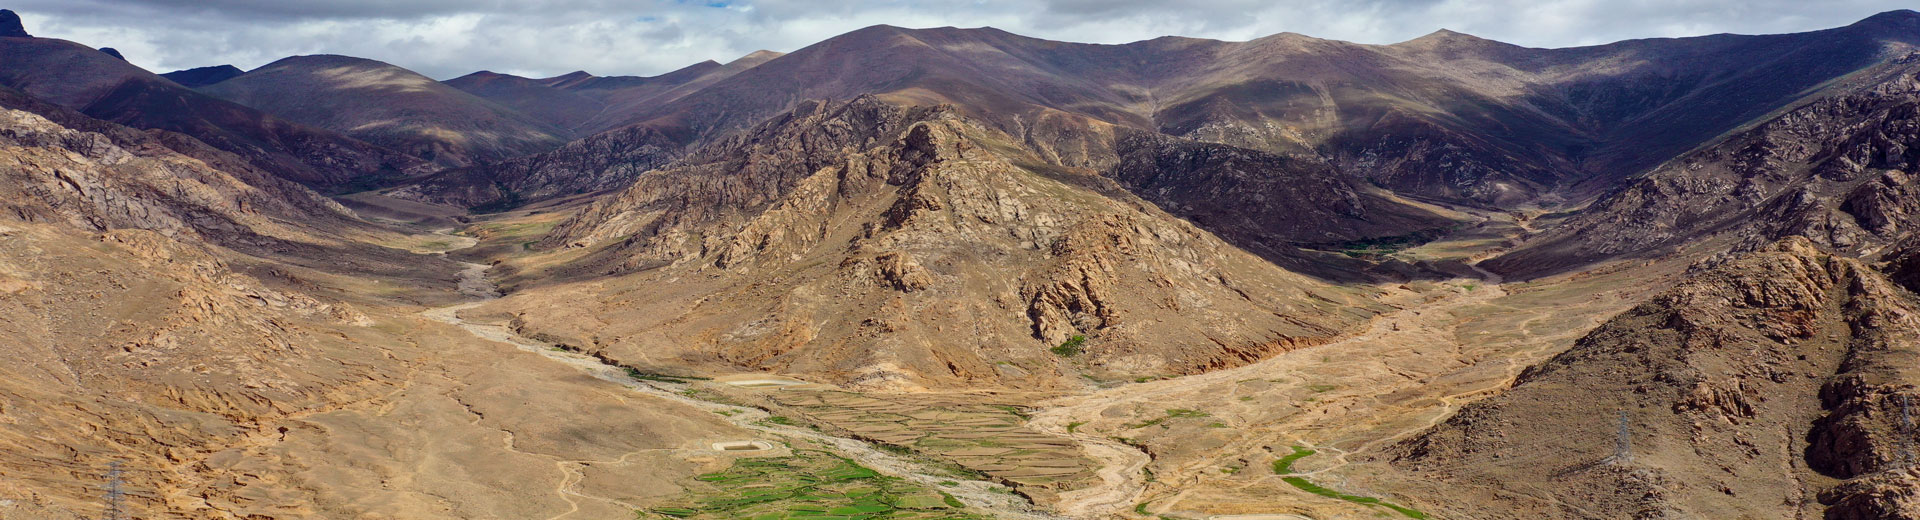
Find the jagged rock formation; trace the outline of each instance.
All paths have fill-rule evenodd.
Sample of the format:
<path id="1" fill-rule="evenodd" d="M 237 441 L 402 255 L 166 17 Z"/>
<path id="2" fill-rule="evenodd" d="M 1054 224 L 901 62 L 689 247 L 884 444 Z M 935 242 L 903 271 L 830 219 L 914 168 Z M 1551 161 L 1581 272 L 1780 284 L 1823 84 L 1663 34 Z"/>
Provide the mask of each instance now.
<path id="1" fill-rule="evenodd" d="M 1490 269 L 1522 275 L 1549 273 L 1608 258 L 1656 256 L 1717 236 L 1727 236 L 1739 248 L 1748 249 L 1785 236 L 1807 236 L 1818 243 L 1854 255 L 1872 255 L 1909 235 L 1920 215 L 1920 201 L 1909 179 L 1920 170 L 1920 72 L 1920 51 L 1857 74 L 1829 89 L 1830 93 L 1708 147 L 1675 160 L 1647 176 L 1600 199 L 1566 223 L 1533 238 L 1519 250 L 1486 263 Z"/>
<path id="2" fill-rule="evenodd" d="M 1246 363 L 1283 350 L 1330 340 L 1378 311 L 1365 295 L 1288 273 L 1132 196 L 1096 174 L 1051 168 L 1010 146 L 1014 141 L 945 107 L 905 108 L 865 97 L 848 102 L 815 102 L 685 159 L 675 167 L 648 173 L 622 193 L 604 198 L 555 228 L 542 245 L 583 250 L 585 255 L 551 273 L 561 278 L 593 276 L 592 285 L 532 285 L 488 308 L 512 314 L 525 331 L 561 339 L 622 363 L 804 372 L 863 387 L 911 387 L 991 383 L 1043 386 L 1064 385 L 1058 363 L 1083 361 L 1100 373 L 1131 375 L 1192 372 Z M 1047 351 L 1074 336 L 1086 336 L 1084 355 L 1066 359 Z"/>
<path id="3" fill-rule="evenodd" d="M 1393 464 L 1420 477 L 1442 480 L 1455 504 L 1482 504 L 1496 496 L 1519 494 L 1546 501 L 1545 516 L 1654 518 L 1823 516 L 1830 519 L 1920 518 L 1920 503 L 1912 494 L 1920 476 L 1904 468 L 1913 440 L 1900 421 L 1902 400 L 1914 397 L 1920 326 L 1914 297 L 1862 263 L 1819 251 L 1806 239 L 1794 238 L 1711 267 L 1702 266 L 1681 285 L 1605 323 L 1566 352 L 1524 372 L 1506 393 L 1468 406 L 1442 424 L 1394 449 Z M 1629 416 L 1630 458 L 1615 458 L 1617 410 Z M 1524 517 L 1475 507 L 1475 517 Z"/>
<path id="4" fill-rule="evenodd" d="M 227 80 L 200 88 L 202 92 L 300 123 L 338 132 L 402 152 L 442 166 L 456 167 L 544 151 L 558 146 L 574 134 L 399 67 L 377 61 L 333 55 L 288 57 Z"/>
<path id="5" fill-rule="evenodd" d="M 18 14 L 8 9 L 0 9 L 0 37 L 12 37 L 27 38 L 32 36 L 25 30 L 22 21 Z"/>
<path id="6" fill-rule="evenodd" d="M 218 65 L 175 71 L 159 75 L 185 87 L 196 88 L 217 83 L 241 75 L 244 71 L 232 65 Z"/>

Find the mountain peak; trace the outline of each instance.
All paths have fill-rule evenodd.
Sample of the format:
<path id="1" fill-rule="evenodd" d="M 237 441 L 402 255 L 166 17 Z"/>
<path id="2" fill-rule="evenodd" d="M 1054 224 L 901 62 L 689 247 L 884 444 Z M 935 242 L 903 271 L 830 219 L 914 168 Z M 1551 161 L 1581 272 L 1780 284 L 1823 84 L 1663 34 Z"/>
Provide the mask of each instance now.
<path id="1" fill-rule="evenodd" d="M 110 55 L 123 61 L 127 61 L 125 57 L 117 49 L 110 47 L 103 47 L 98 50 L 104 53 Z"/>
<path id="2" fill-rule="evenodd" d="M 0 9 L 0 37 L 32 37 L 24 29 L 21 18 L 13 11 L 5 9 Z"/>

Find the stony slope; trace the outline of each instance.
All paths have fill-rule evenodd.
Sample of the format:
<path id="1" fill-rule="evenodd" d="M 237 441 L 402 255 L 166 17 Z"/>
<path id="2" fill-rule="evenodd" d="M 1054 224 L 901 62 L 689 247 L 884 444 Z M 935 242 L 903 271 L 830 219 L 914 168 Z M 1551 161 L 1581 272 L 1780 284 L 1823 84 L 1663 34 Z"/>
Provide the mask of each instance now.
<path id="1" fill-rule="evenodd" d="M 1913 394 L 1920 328 L 1914 296 L 1863 264 L 1817 250 L 1809 240 L 1796 238 L 1697 271 L 1679 286 L 1603 324 L 1565 352 L 1524 372 L 1507 392 L 1474 404 L 1395 450 L 1394 465 L 1436 482 L 1434 501 L 1452 503 L 1478 517 L 1666 518 L 1823 516 L 1830 519 L 1920 518 L 1920 475 L 1902 468 L 1914 436 L 1899 423 L 1901 400 Z M 1616 458 L 1616 412 L 1629 418 L 1630 459 Z M 1513 495 L 1525 496 L 1537 513 L 1480 507 Z"/>
<path id="2" fill-rule="evenodd" d="M 1329 286 L 1282 270 L 1140 200 L 1095 174 L 1049 167 L 1013 146 L 1012 140 L 945 107 L 906 108 L 862 97 L 849 102 L 811 104 L 682 161 L 679 166 L 646 174 L 624 192 L 603 198 L 554 229 L 543 243 L 571 262 L 536 275 L 514 295 L 488 308 L 511 314 L 527 333 L 560 339 L 619 362 L 639 366 L 689 366 L 711 371 L 756 370 L 801 372 L 872 389 L 968 384 L 1061 386 L 1064 364 L 1083 364 L 1096 373 L 1116 375 L 1183 373 L 1239 364 L 1338 336 L 1378 311 L 1364 293 Z M 1085 335 L 1085 355 L 1062 357 L 1047 349 Z"/>
<path id="3" fill-rule="evenodd" d="M 198 89 L 205 93 L 303 124 L 324 128 L 397 150 L 442 166 L 457 167 L 548 150 L 563 143 L 571 133 L 399 67 L 377 61 L 333 55 L 287 57 L 239 76 Z"/>
<path id="4" fill-rule="evenodd" d="M 1709 146 L 1674 160 L 1645 176 L 1606 195 L 1565 223 L 1530 239 L 1514 252 L 1487 262 L 1490 269 L 1521 275 L 1549 273 L 1612 258 L 1641 258 L 1668 253 L 1715 236 L 1725 236 L 1739 248 L 1751 248 L 1782 236 L 1799 235 L 1853 255 L 1871 255 L 1909 235 L 1920 206 L 1908 180 L 1920 167 L 1920 135 L 1915 129 L 1920 108 L 1920 52 L 1851 75 L 1814 99 Z"/>

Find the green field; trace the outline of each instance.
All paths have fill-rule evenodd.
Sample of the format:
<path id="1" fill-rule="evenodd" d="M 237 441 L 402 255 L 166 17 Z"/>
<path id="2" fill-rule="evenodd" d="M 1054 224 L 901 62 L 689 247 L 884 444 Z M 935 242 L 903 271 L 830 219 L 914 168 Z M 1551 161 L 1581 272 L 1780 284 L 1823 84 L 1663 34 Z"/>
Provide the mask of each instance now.
<path id="1" fill-rule="evenodd" d="M 980 520 L 988 517 L 968 512 L 962 503 L 945 493 L 873 471 L 854 462 L 826 452 L 796 449 L 791 457 L 741 458 L 726 470 L 699 476 L 688 495 L 678 502 L 637 512 L 640 518 L 791 520 L 864 520 L 869 519 Z"/>

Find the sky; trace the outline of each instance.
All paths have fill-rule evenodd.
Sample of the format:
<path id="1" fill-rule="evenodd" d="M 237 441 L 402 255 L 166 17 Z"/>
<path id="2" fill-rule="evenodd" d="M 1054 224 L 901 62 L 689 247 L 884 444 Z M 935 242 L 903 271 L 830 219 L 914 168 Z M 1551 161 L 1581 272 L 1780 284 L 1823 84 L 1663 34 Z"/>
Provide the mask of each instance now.
<path id="1" fill-rule="evenodd" d="M 1558 47 L 1598 44 L 1626 39 L 1729 33 L 1754 34 L 1806 31 L 1845 25 L 1879 12 L 1912 7 L 1912 0 L 954 0 L 547 0 L 13 0 L 9 7 L 21 15 L 29 33 L 120 50 L 131 62 L 156 72 L 226 63 L 249 70 L 286 56 L 328 53 L 377 59 L 444 80 L 482 69 L 542 78 L 582 69 L 598 75 L 655 75 L 708 59 L 724 62 L 760 49 L 788 52 L 875 23 L 909 27 L 993 27 L 1037 38 L 1094 43 L 1122 43 L 1171 35 L 1242 41 L 1283 31 L 1363 43 L 1394 43 L 1443 28 L 1525 46 Z"/>

